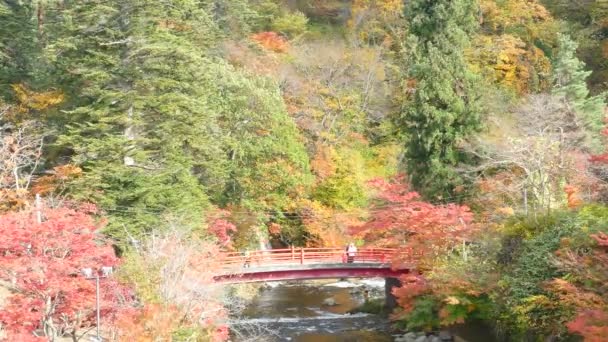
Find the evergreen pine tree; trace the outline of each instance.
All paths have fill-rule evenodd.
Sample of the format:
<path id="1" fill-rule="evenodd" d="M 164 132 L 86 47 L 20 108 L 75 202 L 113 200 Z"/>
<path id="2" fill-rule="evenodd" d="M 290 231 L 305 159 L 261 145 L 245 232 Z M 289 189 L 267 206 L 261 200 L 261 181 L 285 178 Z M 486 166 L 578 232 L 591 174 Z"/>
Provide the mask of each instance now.
<path id="1" fill-rule="evenodd" d="M 66 125 L 58 143 L 72 150 L 71 160 L 85 170 L 84 177 L 74 184 L 72 193 L 75 197 L 96 202 L 111 213 L 109 229 L 113 236 L 122 236 L 126 228 L 134 236 L 155 228 L 167 216 L 197 225 L 202 224 L 203 212 L 208 202 L 205 192 L 191 171 L 196 166 L 195 151 L 188 154 L 182 152 L 208 146 L 205 154 L 217 144 L 212 144 L 213 114 L 205 110 L 204 100 L 207 93 L 204 86 L 197 83 L 208 63 L 201 54 L 214 40 L 214 28 L 209 18 L 198 7 L 197 1 L 180 1 L 168 3 L 145 0 L 67 2 L 56 30 L 59 38 L 47 46 L 47 53 L 60 55 L 55 60 L 59 79 L 65 75 L 61 83 L 71 85 L 70 94 L 72 108 L 64 119 Z M 219 155 L 220 150 L 209 154 Z"/>
<path id="2" fill-rule="evenodd" d="M 603 145 L 600 133 L 604 127 L 604 120 L 605 94 L 601 94 L 596 96 L 589 96 L 589 90 L 586 82 L 587 78 L 591 75 L 592 71 L 585 71 L 585 63 L 579 60 L 576 56 L 577 45 L 568 35 L 560 35 L 558 40 L 559 48 L 558 52 L 555 58 L 553 79 L 554 83 L 553 92 L 562 97 L 565 103 L 571 107 L 584 123 L 588 138 L 587 141 L 592 150 L 596 152 L 600 151 Z"/>
<path id="3" fill-rule="evenodd" d="M 405 45 L 406 58 L 405 62 L 407 84 L 410 88 L 397 123 L 406 140 L 406 157 L 407 171 L 415 188 L 428 198 L 444 198 L 453 194 L 454 188 L 463 182 L 454 167 L 465 159 L 458 147 L 458 142 L 480 129 L 480 110 L 478 102 L 478 79 L 469 70 L 464 57 L 464 50 L 468 45 L 470 36 L 478 26 L 478 8 L 475 0 L 414 0 L 406 4 L 405 17 L 409 24 L 409 30 Z"/>
<path id="4" fill-rule="evenodd" d="M 44 40 L 46 33 L 44 29 L 46 20 L 51 20 L 55 12 L 47 13 L 47 6 L 52 7 L 54 2 L 32 1 L 5 1 L 0 4 L 0 95 L 9 96 L 11 92 L 10 84 L 26 84 L 30 87 L 44 89 L 55 86 L 47 77 L 47 66 L 42 55 Z"/>
<path id="5" fill-rule="evenodd" d="M 47 53 L 56 55 L 57 78 L 67 77 L 62 83 L 71 85 L 72 108 L 62 120 L 66 123 L 58 144 L 72 151 L 71 160 L 86 170 L 80 182 L 73 184 L 72 195 L 99 203 L 110 212 L 109 232 L 116 237 L 124 237 L 125 229 L 135 236 L 157 227 L 165 217 L 200 226 L 210 198 L 219 204 L 257 203 L 262 206 L 279 206 L 300 187 L 307 183 L 308 160 L 294 124 L 288 116 L 276 84 L 238 72 L 213 55 L 220 35 L 217 25 L 197 0 L 182 0 L 169 3 L 150 0 L 100 0 L 69 3 L 63 12 L 61 24 L 57 28 L 59 38 L 47 47 Z"/>

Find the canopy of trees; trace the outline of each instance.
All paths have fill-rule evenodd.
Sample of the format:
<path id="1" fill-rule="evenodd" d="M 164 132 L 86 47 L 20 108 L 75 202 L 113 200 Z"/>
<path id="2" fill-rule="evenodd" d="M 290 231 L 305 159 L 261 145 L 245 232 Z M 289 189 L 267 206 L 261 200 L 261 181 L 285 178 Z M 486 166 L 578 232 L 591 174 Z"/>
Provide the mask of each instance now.
<path id="1" fill-rule="evenodd" d="M 62 336 L 78 339 L 92 327 L 93 282 L 82 276 L 82 268 L 119 267 L 103 283 L 102 311 L 108 322 L 108 338 L 142 340 L 227 340 L 226 318 L 231 304 L 223 289 L 210 284 L 218 251 L 297 246 L 337 246 L 354 239 L 358 244 L 427 251 L 418 265 L 423 274 L 406 277 L 395 291 L 401 306 L 392 317 L 405 327 L 430 329 L 479 318 L 516 341 L 582 336 L 589 341 L 601 341 L 608 328 L 606 237 L 608 233 L 608 178 L 605 127 L 608 80 L 608 11 L 604 1 L 526 0 L 298 0 L 82 0 L 0 1 L 0 234 L 0 292 L 8 291 L 7 299 L 0 298 L 0 339 L 49 340 Z"/>

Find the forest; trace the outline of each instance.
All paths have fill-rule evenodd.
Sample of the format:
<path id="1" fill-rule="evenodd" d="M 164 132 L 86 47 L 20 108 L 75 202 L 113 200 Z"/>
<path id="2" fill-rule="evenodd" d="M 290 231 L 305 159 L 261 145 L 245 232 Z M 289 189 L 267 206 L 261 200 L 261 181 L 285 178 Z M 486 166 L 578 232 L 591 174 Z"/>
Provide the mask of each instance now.
<path id="1" fill-rule="evenodd" d="M 601 0 L 1 0 L 0 15 L 0 341 L 78 341 L 95 327 L 95 282 L 79 275 L 82 269 L 114 268 L 111 276 L 101 282 L 104 335 L 111 341 L 229 341 L 227 321 L 233 303 L 226 290 L 211 284 L 219 252 L 272 248 L 343 246 L 354 240 L 357 245 L 426 250 L 418 267 L 423 277 L 404 276 L 395 292 L 399 306 L 390 318 L 402 328 L 427 330 L 467 321 L 483 321 L 504 341 L 605 341 L 608 334 L 608 95 L 608 2 Z"/>

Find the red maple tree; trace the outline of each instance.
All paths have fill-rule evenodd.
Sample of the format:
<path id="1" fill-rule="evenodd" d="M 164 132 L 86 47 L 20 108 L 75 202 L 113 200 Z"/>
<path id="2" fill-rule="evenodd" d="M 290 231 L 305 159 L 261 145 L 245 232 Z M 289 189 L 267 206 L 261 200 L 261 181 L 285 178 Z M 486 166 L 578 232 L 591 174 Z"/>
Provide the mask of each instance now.
<path id="1" fill-rule="evenodd" d="M 368 182 L 377 192 L 375 205 L 370 209 L 370 218 L 365 224 L 351 228 L 353 233 L 373 245 L 384 247 L 398 248 L 400 252 L 393 262 L 394 267 L 406 266 L 412 268 L 412 262 L 416 260 L 418 269 L 432 267 L 432 262 L 435 257 L 462 243 L 473 230 L 472 221 L 473 215 L 468 207 L 455 204 L 445 204 L 437 205 L 423 201 L 418 193 L 411 191 L 405 182 L 405 176 L 399 176 L 389 181 L 378 179 Z M 433 292 L 433 287 L 425 277 L 414 274 L 406 274 L 400 278 L 402 286 L 393 290 L 399 305 L 403 310 L 396 318 L 404 317 L 415 308 L 415 298 Z"/>
<path id="2" fill-rule="evenodd" d="M 0 216 L 0 235 L 2 239 L 0 246 L 0 285 L 6 287 L 12 292 L 0 310 L 0 322 L 9 340 L 20 341 L 33 341 L 51 339 L 63 335 L 78 336 L 83 328 L 91 327 L 94 323 L 95 297 L 95 282 L 82 276 L 82 269 L 89 268 L 99 271 L 103 267 L 114 267 L 119 263 L 110 244 L 96 233 L 99 228 L 94 219 L 85 211 L 66 208 L 45 209 L 43 222 L 38 224 L 36 214 L 31 211 L 13 212 Z M 131 309 L 132 296 L 126 287 L 122 286 L 112 276 L 101 280 L 101 315 L 108 324 L 123 308 L 127 310 Z M 45 336 L 40 338 L 34 336 Z"/>
<path id="3" fill-rule="evenodd" d="M 370 219 L 362 225 L 350 228 L 353 234 L 376 246 L 400 248 L 408 252 L 412 251 L 431 255 L 462 241 L 466 234 L 471 232 L 471 222 L 474 216 L 468 207 L 454 204 L 448 204 L 436 205 L 423 201 L 418 193 L 411 191 L 404 181 L 404 176 L 399 176 L 390 181 L 376 179 L 369 182 L 370 186 L 377 190 L 376 203 L 370 210 Z"/>

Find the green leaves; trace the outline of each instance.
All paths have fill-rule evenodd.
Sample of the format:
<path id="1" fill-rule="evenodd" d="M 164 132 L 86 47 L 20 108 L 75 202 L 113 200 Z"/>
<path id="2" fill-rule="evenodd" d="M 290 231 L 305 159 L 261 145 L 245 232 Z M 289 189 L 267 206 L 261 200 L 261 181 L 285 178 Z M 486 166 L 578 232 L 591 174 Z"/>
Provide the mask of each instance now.
<path id="1" fill-rule="evenodd" d="M 466 159 L 458 147 L 459 142 L 480 128 L 480 109 L 478 103 L 479 92 L 476 85 L 477 77 L 470 72 L 464 58 L 463 50 L 468 46 L 470 34 L 477 30 L 476 3 L 470 0 L 446 1 L 417 0 L 409 3 L 406 7 L 405 16 L 410 23 L 408 36 L 406 40 L 406 54 L 405 65 L 408 80 L 406 85 L 408 93 L 401 112 L 396 121 L 405 136 L 407 172 L 416 188 L 429 198 L 445 198 L 454 194 L 454 189 L 463 183 L 454 167 Z"/>
<path id="2" fill-rule="evenodd" d="M 280 209 L 291 199 L 305 192 L 311 181 L 307 154 L 295 125 L 287 112 L 276 83 L 235 69 L 217 57 L 211 57 L 219 42 L 218 27 L 226 17 L 216 15 L 220 9 L 210 2 L 202 7 L 199 1 L 185 0 L 170 4 L 134 0 L 130 1 L 83 2 L 67 4 L 53 41 L 49 45 L 53 51 L 63 50 L 63 57 L 55 61 L 56 69 L 70 77 L 71 102 L 62 119 L 66 122 L 57 144 L 72 152 L 71 159 L 85 170 L 84 177 L 71 187 L 73 197 L 101 202 L 111 215 L 108 231 L 112 236 L 122 238 L 126 230 L 129 235 L 138 236 L 169 221 L 202 227 L 204 210 L 211 200 L 219 205 L 250 203 L 260 209 L 271 208 Z"/>
<path id="3" fill-rule="evenodd" d="M 586 64 L 579 60 L 576 55 L 577 44 L 568 35 L 559 35 L 559 49 L 554 62 L 554 70 L 553 79 L 554 85 L 553 92 L 563 98 L 563 101 L 573 107 L 575 112 L 582 120 L 587 131 L 587 143 L 595 152 L 599 152 L 603 146 L 600 133 L 604 127 L 604 111 L 606 94 L 602 94 L 594 96 L 589 96 L 590 93 L 586 81 L 592 72 L 584 70 Z"/>

